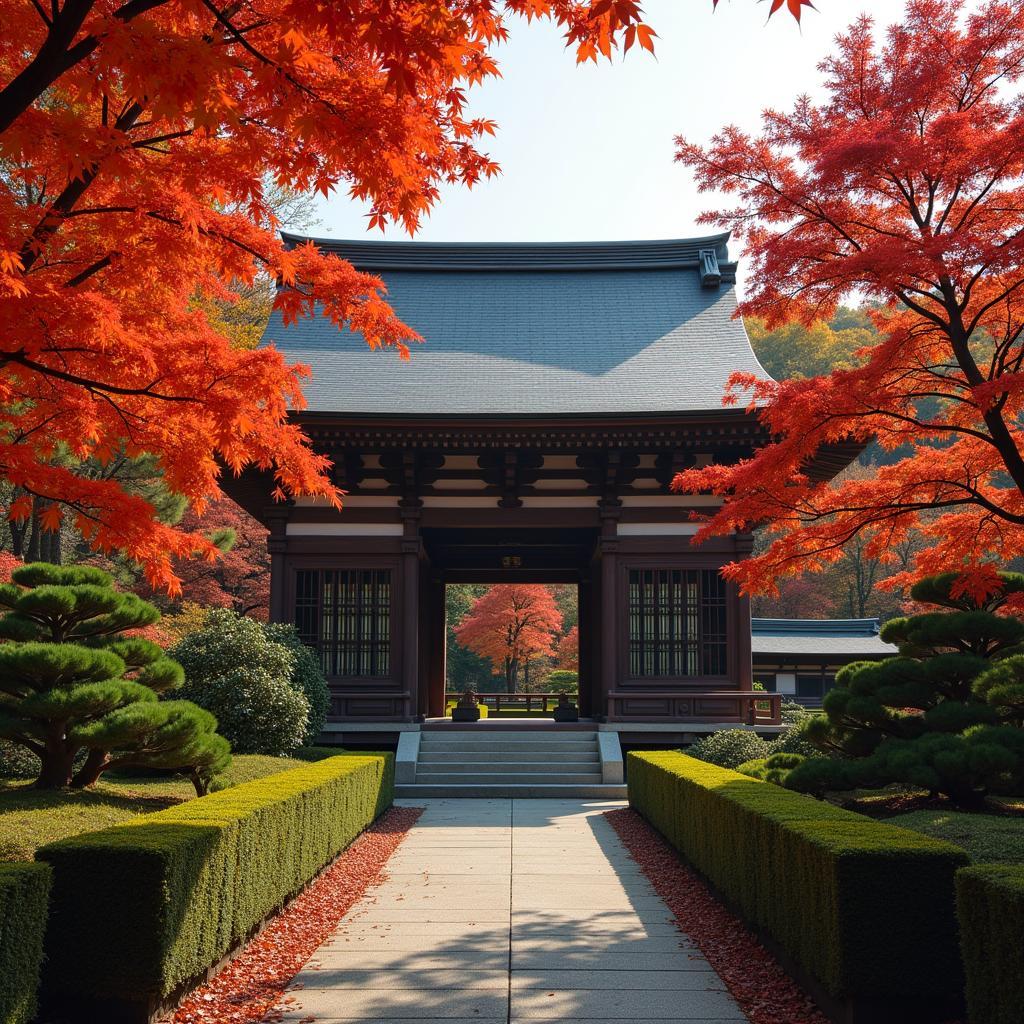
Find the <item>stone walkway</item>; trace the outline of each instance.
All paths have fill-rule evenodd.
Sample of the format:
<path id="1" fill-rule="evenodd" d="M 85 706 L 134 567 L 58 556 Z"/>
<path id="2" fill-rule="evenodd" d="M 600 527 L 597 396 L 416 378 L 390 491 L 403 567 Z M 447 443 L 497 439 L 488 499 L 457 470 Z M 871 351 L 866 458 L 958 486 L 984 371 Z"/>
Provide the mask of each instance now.
<path id="1" fill-rule="evenodd" d="M 507 1024 L 520 1021 L 680 1021 L 713 1024 L 746 1020 L 714 971 L 673 924 L 668 910 L 629 857 L 601 813 L 615 804 L 559 800 L 433 800 L 388 865 L 389 879 L 358 902 L 296 980 L 281 1021 L 292 1022 L 444 1020 L 448 1023 Z"/>

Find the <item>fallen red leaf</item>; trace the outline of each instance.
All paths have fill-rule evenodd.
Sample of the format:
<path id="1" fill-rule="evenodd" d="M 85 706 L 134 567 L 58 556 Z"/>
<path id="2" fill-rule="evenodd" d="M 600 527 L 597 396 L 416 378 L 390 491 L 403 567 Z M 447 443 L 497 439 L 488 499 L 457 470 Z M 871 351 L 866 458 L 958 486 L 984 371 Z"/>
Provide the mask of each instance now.
<path id="1" fill-rule="evenodd" d="M 828 1020 L 811 999 L 748 928 L 715 897 L 705 883 L 683 863 L 661 835 L 631 808 L 608 811 L 605 815 L 629 853 L 672 913 L 680 930 L 694 942 L 710 965 L 718 974 L 751 1024 L 828 1024 Z"/>
<path id="2" fill-rule="evenodd" d="M 368 889 L 384 880 L 386 863 L 420 815 L 422 808 L 392 808 L 372 825 L 320 875 L 264 927 L 210 982 L 194 990 L 168 1019 L 167 1024 L 245 1024 L 282 1018 L 282 1013 L 267 1015 L 275 1007 L 284 1006 L 290 999 L 282 995 L 292 979 L 327 938 L 345 914 Z"/>

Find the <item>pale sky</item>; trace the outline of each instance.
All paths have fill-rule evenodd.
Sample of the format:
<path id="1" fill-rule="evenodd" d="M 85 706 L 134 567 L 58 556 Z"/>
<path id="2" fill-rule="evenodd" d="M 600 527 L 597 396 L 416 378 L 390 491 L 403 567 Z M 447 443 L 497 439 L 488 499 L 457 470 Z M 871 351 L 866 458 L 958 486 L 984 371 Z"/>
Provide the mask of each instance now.
<path id="1" fill-rule="evenodd" d="M 768 4 L 751 0 L 722 0 L 714 13 L 710 0 L 645 0 L 646 21 L 659 33 L 656 58 L 636 48 L 613 64 L 578 66 L 552 25 L 513 21 L 510 42 L 496 51 L 504 77 L 471 91 L 471 112 L 498 121 L 498 138 L 488 140 L 487 151 L 502 165 L 502 175 L 471 190 L 448 188 L 416 238 L 425 241 L 561 241 L 669 238 L 697 233 L 696 216 L 712 204 L 709 196 L 698 196 L 689 172 L 673 162 L 673 138 L 677 133 L 702 142 L 728 122 L 754 130 L 762 108 L 787 108 L 801 91 L 816 91 L 819 75 L 815 67 L 828 50 L 836 33 L 867 8 L 883 26 L 901 17 L 903 0 L 816 0 L 819 11 L 806 11 L 801 28 L 782 10 L 766 23 Z M 313 232 L 333 238 L 408 238 L 401 229 L 366 234 L 365 207 L 340 193 L 320 202 L 321 223 Z"/>

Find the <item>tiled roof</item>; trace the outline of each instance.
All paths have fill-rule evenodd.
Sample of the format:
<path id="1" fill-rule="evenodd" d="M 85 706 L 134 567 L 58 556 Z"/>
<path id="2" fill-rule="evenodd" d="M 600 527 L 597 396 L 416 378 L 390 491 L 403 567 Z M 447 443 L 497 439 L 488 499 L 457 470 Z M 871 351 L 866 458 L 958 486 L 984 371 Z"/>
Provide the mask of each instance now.
<path id="1" fill-rule="evenodd" d="M 897 647 L 882 640 L 879 635 L 879 622 L 878 618 L 830 620 L 751 618 L 752 650 L 754 655 L 890 656 L 898 653 Z"/>
<path id="2" fill-rule="evenodd" d="M 275 313 L 264 335 L 292 361 L 309 365 L 313 376 L 303 386 L 311 412 L 417 415 L 694 413 L 719 410 L 727 378 L 738 369 L 768 377 L 755 358 L 741 322 L 735 319 L 734 265 L 728 262 L 724 234 L 705 238 L 673 241 L 521 245 L 447 245 L 416 243 L 317 241 L 322 246 L 385 278 L 394 309 L 426 342 L 413 348 L 411 361 L 401 362 L 393 352 L 370 351 L 357 336 L 337 330 L 325 317 L 286 327 Z"/>

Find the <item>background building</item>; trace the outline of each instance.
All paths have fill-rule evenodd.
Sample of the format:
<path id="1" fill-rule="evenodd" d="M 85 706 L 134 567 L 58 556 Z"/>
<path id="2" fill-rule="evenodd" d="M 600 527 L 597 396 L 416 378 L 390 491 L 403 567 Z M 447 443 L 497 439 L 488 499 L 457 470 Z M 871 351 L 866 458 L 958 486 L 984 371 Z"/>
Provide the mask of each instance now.
<path id="1" fill-rule="evenodd" d="M 767 690 L 779 693 L 810 707 L 820 707 L 824 695 L 834 685 L 836 670 L 854 661 L 880 659 L 898 654 L 897 646 L 881 640 L 879 618 L 825 620 L 765 618 L 753 618 L 751 622 L 753 675 Z"/>

